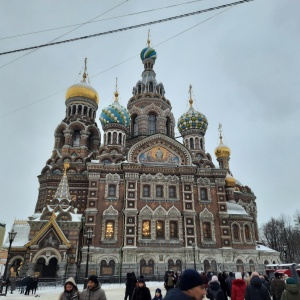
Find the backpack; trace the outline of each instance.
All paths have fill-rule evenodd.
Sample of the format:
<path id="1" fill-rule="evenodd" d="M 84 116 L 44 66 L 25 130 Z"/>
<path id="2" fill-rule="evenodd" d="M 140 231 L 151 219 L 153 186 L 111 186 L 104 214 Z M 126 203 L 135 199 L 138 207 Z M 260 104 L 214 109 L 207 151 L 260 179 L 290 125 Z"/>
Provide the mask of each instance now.
<path id="1" fill-rule="evenodd" d="M 224 293 L 223 292 L 221 289 L 217 290 L 214 290 L 210 289 L 210 290 L 212 297 L 210 300 L 217 300 L 221 298 L 219 297 L 218 297 L 220 292 Z"/>
<path id="2" fill-rule="evenodd" d="M 173 287 L 174 286 L 173 277 L 171 276 L 169 276 L 167 282 L 167 286 L 169 287 Z"/>

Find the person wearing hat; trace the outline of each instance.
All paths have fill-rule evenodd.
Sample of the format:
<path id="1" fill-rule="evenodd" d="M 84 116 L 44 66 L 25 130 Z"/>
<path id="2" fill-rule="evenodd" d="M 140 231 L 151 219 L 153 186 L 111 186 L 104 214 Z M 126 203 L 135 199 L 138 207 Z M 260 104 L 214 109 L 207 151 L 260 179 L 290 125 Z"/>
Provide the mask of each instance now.
<path id="1" fill-rule="evenodd" d="M 63 291 L 59 297 L 59 300 L 79 300 L 79 294 L 77 286 L 74 279 L 71 277 L 65 282 L 64 287 L 64 293 Z"/>
<path id="2" fill-rule="evenodd" d="M 145 282 L 144 276 L 141 276 L 138 280 L 138 286 L 134 289 L 133 294 L 131 300 L 151 300 L 151 295 L 150 291 L 148 287 L 146 287 Z"/>
<path id="3" fill-rule="evenodd" d="M 246 287 L 245 300 L 271 300 L 270 294 L 269 293 L 266 287 L 263 285 L 258 273 L 256 272 L 252 272 L 251 277 L 250 284 Z"/>
<path id="4" fill-rule="evenodd" d="M 275 272 L 275 278 L 271 281 L 270 290 L 273 297 L 273 300 L 280 300 L 281 298 L 282 292 L 284 291 L 285 285 L 284 280 L 282 280 L 282 274 Z"/>
<path id="5" fill-rule="evenodd" d="M 300 298 L 300 293 L 299 288 L 296 284 L 294 279 L 289 277 L 286 280 L 286 284 L 285 289 L 282 294 L 280 300 L 299 300 Z"/>
<path id="6" fill-rule="evenodd" d="M 196 270 L 190 269 L 186 269 L 181 275 L 179 281 L 178 288 L 174 288 L 169 291 L 163 300 L 199 300 L 204 299 L 206 294 L 205 283 L 204 279 L 201 276 Z"/>
<path id="7" fill-rule="evenodd" d="M 231 298 L 231 300 L 244 300 L 246 289 L 246 284 L 245 280 L 242 279 L 242 275 L 240 274 L 236 274 L 235 277 L 236 279 L 232 281 Z"/>
<path id="8" fill-rule="evenodd" d="M 100 283 L 99 283 L 96 275 L 92 275 L 88 278 L 87 289 L 83 290 L 83 291 L 80 295 L 80 300 L 107 300 L 105 292 L 101 287 Z"/>
<path id="9" fill-rule="evenodd" d="M 213 275 L 211 281 L 209 282 L 206 296 L 208 299 L 215 300 L 225 300 L 225 295 L 222 289 L 221 289 L 219 281 L 217 276 Z"/>
<path id="10" fill-rule="evenodd" d="M 162 296 L 161 289 L 157 288 L 155 291 L 155 295 L 153 299 L 151 300 L 162 300 Z"/>

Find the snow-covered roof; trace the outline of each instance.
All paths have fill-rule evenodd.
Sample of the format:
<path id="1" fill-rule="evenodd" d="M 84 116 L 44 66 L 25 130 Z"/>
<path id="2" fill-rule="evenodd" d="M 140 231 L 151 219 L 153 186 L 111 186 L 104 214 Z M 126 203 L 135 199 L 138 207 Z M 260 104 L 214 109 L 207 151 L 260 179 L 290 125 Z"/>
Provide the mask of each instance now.
<path id="1" fill-rule="evenodd" d="M 235 215 L 248 215 L 248 214 L 242 206 L 238 204 L 234 203 L 227 202 L 227 210 L 228 214 Z"/>
<path id="2" fill-rule="evenodd" d="M 17 233 L 12 243 L 12 246 L 13 248 L 24 247 L 25 244 L 28 243 L 29 239 L 30 227 L 27 221 L 23 220 L 15 220 L 13 225 L 12 226 L 11 230 L 13 230 Z M 9 237 L 8 235 L 3 246 L 4 248 L 8 248 L 9 246 Z"/>
<path id="3" fill-rule="evenodd" d="M 270 252 L 277 252 L 277 251 L 266 246 L 259 244 L 260 245 L 256 245 L 256 250 Z"/>

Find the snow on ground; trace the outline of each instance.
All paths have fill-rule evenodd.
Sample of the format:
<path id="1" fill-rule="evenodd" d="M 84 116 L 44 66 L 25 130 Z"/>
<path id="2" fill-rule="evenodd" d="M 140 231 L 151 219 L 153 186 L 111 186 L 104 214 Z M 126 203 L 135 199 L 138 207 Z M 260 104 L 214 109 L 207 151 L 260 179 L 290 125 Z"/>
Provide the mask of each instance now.
<path id="1" fill-rule="evenodd" d="M 7 296 L 8 300 L 12 300 L 29 299 L 27 300 L 33 299 L 38 300 L 36 299 L 47 300 L 54 300 L 58 299 L 59 295 L 63 291 L 63 287 L 45 287 L 47 288 L 37 289 L 36 295 L 32 295 L 26 296 L 24 294 L 20 294 L 18 290 L 15 290 L 12 295 L 8 290 Z M 102 288 L 103 288 L 106 294 L 108 300 L 123 299 L 125 295 L 125 283 L 121 284 L 102 284 Z M 165 293 L 165 290 L 163 286 L 163 282 L 146 282 L 146 286 L 149 287 L 152 297 L 154 297 L 155 289 L 160 288 L 164 297 Z M 79 291 L 83 291 L 83 285 L 78 285 Z"/>

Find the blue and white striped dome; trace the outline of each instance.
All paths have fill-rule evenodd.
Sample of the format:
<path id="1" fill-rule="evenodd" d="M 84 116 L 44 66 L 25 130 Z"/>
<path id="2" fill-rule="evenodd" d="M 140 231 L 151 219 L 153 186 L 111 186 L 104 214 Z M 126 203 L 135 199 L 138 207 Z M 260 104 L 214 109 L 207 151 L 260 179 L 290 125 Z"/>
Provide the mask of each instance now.
<path id="1" fill-rule="evenodd" d="M 143 49 L 140 54 L 141 60 L 143 61 L 148 58 L 152 58 L 155 61 L 157 57 L 157 53 L 156 53 L 155 49 L 154 49 L 150 47 L 147 47 Z"/>
<path id="2" fill-rule="evenodd" d="M 127 109 L 120 105 L 118 101 L 114 101 L 112 104 L 102 110 L 101 114 L 99 119 L 103 127 L 108 124 L 112 124 L 115 123 L 123 125 L 127 127 L 130 123 L 130 117 L 128 112 Z"/>

